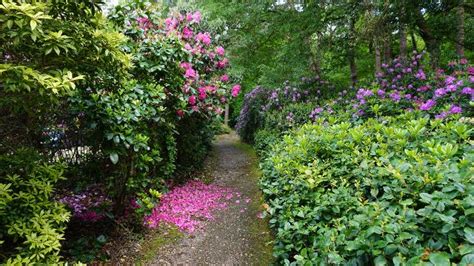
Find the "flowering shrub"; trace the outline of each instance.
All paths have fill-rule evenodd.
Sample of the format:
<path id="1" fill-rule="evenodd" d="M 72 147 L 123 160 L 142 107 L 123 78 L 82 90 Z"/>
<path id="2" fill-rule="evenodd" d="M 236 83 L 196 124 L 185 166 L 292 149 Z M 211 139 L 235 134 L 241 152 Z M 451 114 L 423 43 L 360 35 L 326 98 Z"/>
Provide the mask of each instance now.
<path id="1" fill-rule="evenodd" d="M 59 171 L 55 164 L 36 169 L 41 178 L 37 181 L 22 178 L 36 173 L 16 173 L 7 171 L 0 176 L 1 195 L 28 193 L 28 204 L 37 199 L 37 205 L 25 207 L 23 217 L 0 204 L 1 215 L 26 218 L 40 225 L 41 231 L 27 221 L 18 229 L 9 229 L 10 235 L 0 230 L 1 243 L 6 243 L 1 249 L 0 263 L 17 256 L 17 262 L 58 263 L 59 244 L 67 217 L 65 208 L 57 202 L 44 203 L 52 197 L 53 185 L 64 175 L 68 180 L 59 184 L 65 190 L 73 191 L 94 184 L 108 189 L 107 196 L 87 190 L 78 194 L 65 192 L 60 200 L 71 208 L 74 218 L 91 222 L 87 226 L 93 227 L 93 222 L 101 220 L 105 211 L 113 211 L 111 217 L 120 220 L 125 214 L 131 200 L 141 207 L 135 209 L 138 214 L 148 213 L 165 187 L 165 180 L 176 174 L 178 167 L 189 163 L 198 166 L 207 152 L 214 130 L 212 123 L 218 120 L 224 106 L 240 93 L 240 87 L 226 72 L 229 66 L 225 48 L 219 45 L 201 24 L 201 15 L 198 11 L 185 14 L 171 12 L 168 18 L 162 17 L 161 9 L 150 1 L 129 1 L 111 11 L 109 19 L 116 25 L 114 30 L 100 11 L 100 5 L 58 1 L 37 2 L 3 1 L 0 5 L 0 21 L 5 22 L 0 32 L 0 76 L 1 80 L 0 95 L 6 99 L 0 103 L 0 156 L 13 154 L 23 147 L 28 147 L 45 157 L 38 161 L 68 163 Z M 9 177 L 22 176 L 14 187 Z M 68 237 L 80 231 L 70 228 Z M 9 218 L 0 222 L 12 227 Z M 72 228 L 81 223 L 70 223 Z M 192 135 L 193 141 L 185 142 Z M 34 187 L 43 186 L 45 191 Z M 42 243 L 34 237 L 44 239 Z"/>
<path id="2" fill-rule="evenodd" d="M 369 119 L 358 127 L 344 121 L 327 125 L 320 124 L 306 125 L 285 137 L 281 143 L 275 144 L 262 164 L 264 175 L 262 187 L 270 207 L 269 213 L 274 217 L 269 221 L 277 232 L 275 252 L 281 263 L 292 261 L 314 264 L 380 264 L 392 262 L 396 264 L 417 264 L 428 261 L 436 265 L 452 262 L 466 265 L 472 262 L 474 240 L 472 236 L 474 229 L 471 222 L 474 209 L 473 200 L 472 164 L 474 153 L 468 141 L 472 136 L 470 125 L 456 121 L 446 122 L 424 118 L 416 118 L 416 113 L 408 113 L 401 116 L 387 117 L 379 120 Z"/>
<path id="3" fill-rule="evenodd" d="M 450 64 L 446 70 L 439 69 L 434 73 L 429 73 L 423 68 L 422 61 L 423 54 L 414 54 L 409 65 L 403 65 L 398 58 L 394 59 L 392 65 L 383 65 L 383 71 L 377 74 L 377 86 L 367 89 L 361 88 L 357 91 L 355 99 L 351 100 L 346 108 L 352 113 L 353 119 L 387 115 L 395 115 L 414 110 L 420 110 L 434 118 L 443 119 L 451 115 L 462 113 L 469 116 L 473 115 L 471 103 L 474 99 L 474 67 L 469 65 L 465 59 Z M 325 111 L 331 116 L 333 103 L 328 103 L 324 106 L 316 107 L 319 111 L 317 117 Z"/>
<path id="4" fill-rule="evenodd" d="M 308 111 L 305 115 L 303 109 L 307 109 L 306 107 L 300 108 L 298 104 L 304 105 L 308 107 L 321 101 L 322 93 L 330 95 L 336 88 L 328 82 L 317 78 L 311 79 L 303 78 L 301 83 L 297 86 L 291 86 L 287 81 L 282 88 L 277 88 L 272 90 L 259 87 L 256 88 L 249 93 L 245 95 L 243 106 L 237 119 L 236 130 L 243 140 L 248 142 L 252 142 L 256 131 L 261 127 L 272 126 L 278 125 L 279 129 L 277 131 L 281 132 L 298 124 L 304 123 L 307 119 Z M 266 120 L 275 120 L 276 117 L 280 117 L 280 121 L 274 121 L 270 122 Z"/>
<path id="5" fill-rule="evenodd" d="M 464 60 L 453 62 L 444 70 L 428 71 L 422 67 L 423 54 L 415 54 L 405 66 L 396 58 L 391 65 L 385 65 L 372 85 L 353 91 L 341 91 L 326 100 L 315 99 L 317 94 L 306 100 L 300 89 L 286 92 L 256 89 L 246 96 L 239 121 L 244 129 L 238 132 L 243 139 L 253 141 L 262 159 L 263 178 L 261 185 L 270 207 L 271 225 L 276 232 L 275 254 L 281 264 L 342 264 L 407 265 L 427 263 L 434 265 L 457 263 L 467 265 L 472 262 L 473 253 L 472 198 L 473 189 L 472 172 L 473 151 L 469 142 L 472 137 L 473 68 Z"/>

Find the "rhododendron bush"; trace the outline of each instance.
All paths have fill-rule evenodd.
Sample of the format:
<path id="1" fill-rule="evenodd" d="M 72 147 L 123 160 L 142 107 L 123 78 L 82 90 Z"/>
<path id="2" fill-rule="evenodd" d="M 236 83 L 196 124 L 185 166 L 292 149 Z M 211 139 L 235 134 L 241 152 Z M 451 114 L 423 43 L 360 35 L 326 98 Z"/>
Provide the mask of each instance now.
<path id="1" fill-rule="evenodd" d="M 166 87 L 168 95 L 176 100 L 176 114 L 180 117 L 197 113 L 208 115 L 222 114 L 224 104 L 228 103 L 231 98 L 237 97 L 240 91 L 240 85 L 231 83 L 231 79 L 225 70 L 229 67 L 229 61 L 226 57 L 226 50 L 212 39 L 212 35 L 200 26 L 202 18 L 200 11 L 185 13 L 173 12 L 166 18 L 162 18 L 160 13 L 152 5 L 145 9 L 140 9 L 134 4 L 128 4 L 136 9 L 124 14 L 126 8 L 118 6 L 110 18 L 123 26 L 123 32 L 131 37 L 131 42 L 127 45 L 127 49 L 138 51 L 134 58 L 138 67 L 137 72 L 139 76 L 148 76 Z"/>
<path id="2" fill-rule="evenodd" d="M 343 89 L 321 100 L 321 84 L 313 84 L 308 88 L 301 84 L 274 89 L 256 88 L 246 95 L 236 129 L 243 139 L 254 143 L 262 159 L 263 176 L 261 185 L 269 206 L 270 224 L 277 231 L 274 252 L 281 264 L 295 263 L 312 265 L 335 264 L 416 265 L 431 262 L 435 265 L 454 263 L 469 265 L 473 257 L 473 179 L 473 155 L 472 144 L 474 67 L 465 59 L 455 60 L 443 69 L 432 70 L 426 67 L 423 58 L 424 53 L 415 53 L 405 62 L 397 58 L 389 64 L 385 64 L 372 82 L 361 88 Z"/>

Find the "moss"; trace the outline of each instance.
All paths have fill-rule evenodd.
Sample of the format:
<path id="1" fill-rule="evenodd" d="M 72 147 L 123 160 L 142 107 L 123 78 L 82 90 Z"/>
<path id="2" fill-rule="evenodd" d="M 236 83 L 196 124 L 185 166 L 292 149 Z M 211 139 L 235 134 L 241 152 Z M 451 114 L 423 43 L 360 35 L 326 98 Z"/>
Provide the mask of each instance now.
<path id="1" fill-rule="evenodd" d="M 142 248 L 141 247 L 140 253 L 137 264 L 145 264 L 151 261 L 156 258 L 157 251 L 166 245 L 175 243 L 185 235 L 175 226 L 165 225 L 167 226 L 160 226 L 159 228 L 151 230 L 147 236 L 141 244 Z"/>

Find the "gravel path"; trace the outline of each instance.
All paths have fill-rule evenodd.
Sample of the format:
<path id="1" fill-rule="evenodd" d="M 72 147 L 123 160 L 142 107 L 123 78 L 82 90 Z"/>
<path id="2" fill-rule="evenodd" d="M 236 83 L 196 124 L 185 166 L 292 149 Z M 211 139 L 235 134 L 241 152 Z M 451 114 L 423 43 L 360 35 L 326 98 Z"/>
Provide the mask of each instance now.
<path id="1" fill-rule="evenodd" d="M 212 175 L 216 184 L 234 189 L 242 195 L 240 204 L 230 204 L 229 208 L 216 214 L 216 219 L 206 223 L 205 229 L 184 237 L 174 244 L 163 247 L 157 253 L 157 258 L 149 265 L 269 265 L 272 261 L 271 251 L 272 247 L 272 237 L 268 225 L 267 220 L 258 218 L 262 210 L 262 196 L 258 188 L 258 182 L 257 161 L 254 154 L 249 150 L 248 146 L 241 144 L 234 132 L 230 134 L 219 136 L 214 145 L 215 159 Z M 247 198 L 251 199 L 249 203 L 242 202 Z"/>

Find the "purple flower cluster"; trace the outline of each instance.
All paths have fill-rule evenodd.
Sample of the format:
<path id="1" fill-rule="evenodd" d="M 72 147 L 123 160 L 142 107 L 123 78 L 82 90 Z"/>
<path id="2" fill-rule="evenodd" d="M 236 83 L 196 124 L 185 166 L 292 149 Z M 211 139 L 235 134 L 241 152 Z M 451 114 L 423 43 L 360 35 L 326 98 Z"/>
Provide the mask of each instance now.
<path id="1" fill-rule="evenodd" d="M 399 58 L 394 59 L 391 65 L 384 64 L 382 72 L 377 74 L 377 80 L 379 87 L 376 91 L 362 88 L 357 91 L 356 98 L 356 103 L 352 103 L 354 116 L 359 117 L 367 112 L 361 112 L 371 106 L 367 103 L 370 99 L 374 103 L 385 102 L 385 104 L 396 106 L 402 111 L 408 111 L 416 109 L 427 112 L 437 118 L 441 119 L 453 114 L 457 114 L 461 113 L 466 109 L 461 106 L 468 106 L 470 101 L 474 101 L 474 95 L 471 87 L 474 80 L 474 68 L 469 66 L 467 60 L 463 60 L 458 64 L 454 63 L 450 64 L 451 74 L 447 74 L 444 70 L 438 70 L 432 75 L 427 74 L 424 69 L 421 61 L 424 53 L 419 54 L 415 54 L 411 57 L 411 61 L 404 65 Z"/>
<path id="2" fill-rule="evenodd" d="M 95 222 L 101 220 L 105 217 L 103 214 L 105 210 L 109 209 L 112 204 L 112 200 L 104 194 L 102 190 L 96 187 L 91 187 L 86 190 L 80 193 L 74 194 L 70 192 L 60 198 L 59 201 L 64 204 L 71 209 L 73 217 L 77 218 L 82 221 Z"/>

